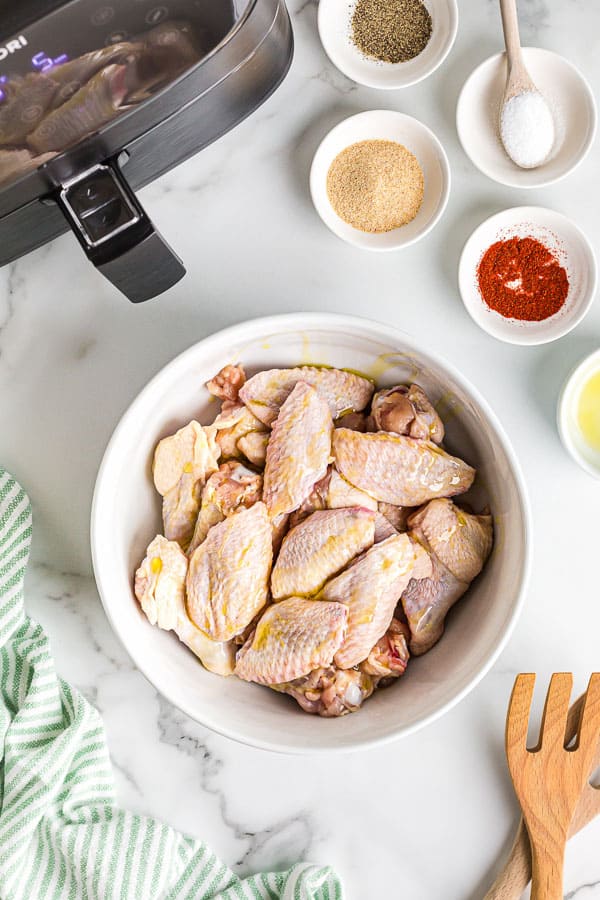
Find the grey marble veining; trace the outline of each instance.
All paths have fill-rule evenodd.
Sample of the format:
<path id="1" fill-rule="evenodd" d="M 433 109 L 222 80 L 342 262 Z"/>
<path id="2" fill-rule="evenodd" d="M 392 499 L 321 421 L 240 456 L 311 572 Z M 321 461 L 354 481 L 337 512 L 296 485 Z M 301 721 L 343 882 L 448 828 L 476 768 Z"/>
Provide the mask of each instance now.
<path id="1" fill-rule="evenodd" d="M 289 77 L 268 102 L 238 129 L 144 190 L 142 199 L 156 223 L 187 263 L 189 276 L 164 297 L 138 308 L 131 306 L 91 268 L 69 235 L 0 271 L 0 460 L 23 482 L 34 502 L 34 544 L 27 584 L 28 611 L 47 628 L 61 674 L 79 687 L 103 714 L 122 802 L 206 839 L 228 864 L 243 872 L 284 865 L 303 858 L 334 864 L 344 877 L 349 900 L 394 897 L 421 900 L 481 900 L 518 817 L 502 751 L 505 707 L 517 671 L 538 670 L 541 684 L 553 670 L 574 670 L 579 691 L 598 664 L 597 527 L 600 487 L 574 466 L 561 448 L 554 423 L 556 397 L 564 377 L 577 360 L 599 344 L 600 312 L 597 303 L 579 328 L 555 345 L 523 349 L 497 343 L 478 330 L 465 313 L 456 290 L 456 262 L 465 239 L 482 219 L 503 207 L 528 203 L 552 206 L 575 219 L 599 249 L 597 149 L 570 178 L 550 188 L 527 193 L 498 186 L 474 170 L 459 145 L 453 115 L 460 87 L 472 68 L 503 45 L 496 0 L 462 0 L 458 42 L 443 67 L 426 81 L 405 91 L 384 94 L 354 85 L 331 67 L 317 40 L 315 0 L 291 0 L 297 50 Z M 173 356 L 207 334 L 247 317 L 301 309 L 349 312 L 378 318 L 412 333 L 462 369 L 490 401 L 513 440 L 528 482 L 534 517 L 534 573 L 523 617 L 508 647 L 488 677 L 458 708 L 423 732 L 391 746 L 349 757 L 293 759 L 245 748 L 208 732 L 163 700 L 137 670 L 111 631 L 96 594 L 89 553 L 89 513 L 95 474 L 110 434 L 125 408 L 150 377 Z M 313 152 L 328 129 L 348 114 L 382 106 L 418 116 L 438 134 L 449 155 L 453 176 L 452 196 L 444 218 L 426 240 L 397 254 L 364 254 L 340 242 L 324 228 L 313 210 L 308 192 L 308 171 Z M 524 42 L 562 52 L 582 68 L 596 92 L 600 83 L 600 6 L 583 0 L 520 0 Z M 572 841 L 567 856 L 566 897 L 600 900 L 599 823 Z"/>

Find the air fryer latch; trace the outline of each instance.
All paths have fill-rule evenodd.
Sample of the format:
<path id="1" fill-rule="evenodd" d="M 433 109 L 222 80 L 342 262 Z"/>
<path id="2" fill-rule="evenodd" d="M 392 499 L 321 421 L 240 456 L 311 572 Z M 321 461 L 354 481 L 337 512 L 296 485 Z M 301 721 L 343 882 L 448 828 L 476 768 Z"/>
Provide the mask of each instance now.
<path id="1" fill-rule="evenodd" d="M 57 202 L 88 257 L 101 272 L 133 302 L 141 302 L 162 293 L 180 280 L 186 272 L 183 263 L 155 229 L 149 218 L 115 162 L 110 161 L 95 166 L 63 184 L 56 196 Z"/>

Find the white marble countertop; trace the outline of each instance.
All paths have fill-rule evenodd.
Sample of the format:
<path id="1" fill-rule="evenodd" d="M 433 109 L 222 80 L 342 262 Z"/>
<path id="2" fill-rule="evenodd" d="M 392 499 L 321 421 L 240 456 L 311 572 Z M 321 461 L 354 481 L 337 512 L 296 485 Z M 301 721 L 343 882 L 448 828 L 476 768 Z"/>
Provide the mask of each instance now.
<path id="1" fill-rule="evenodd" d="M 537 670 L 543 683 L 553 670 L 573 670 L 580 690 L 599 661 L 600 609 L 597 574 L 599 486 L 573 464 L 560 446 L 555 426 L 555 404 L 560 385 L 572 365 L 599 343 L 600 305 L 571 334 L 551 346 L 520 348 L 498 343 L 479 330 L 466 315 L 455 287 L 458 253 L 475 224 L 504 207 L 531 203 L 551 206 L 574 218 L 599 248 L 597 148 L 576 172 L 555 187 L 527 192 L 502 188 L 474 170 L 459 145 L 453 120 L 458 92 L 470 69 L 502 45 L 496 0 L 462 0 L 458 42 L 442 68 L 426 81 L 405 91 L 383 94 L 353 85 L 332 68 L 318 43 L 315 0 L 291 0 L 297 46 L 292 71 L 280 90 L 241 127 L 143 192 L 146 208 L 188 265 L 188 277 L 166 296 L 138 308 L 129 304 L 91 268 L 70 235 L 0 271 L 0 460 L 19 478 L 32 497 L 35 521 L 33 563 L 28 576 L 28 609 L 49 630 L 60 672 L 78 686 L 103 713 L 122 802 L 206 839 L 239 872 L 282 866 L 302 858 L 333 864 L 343 876 L 349 900 L 398 896 L 415 900 L 479 900 L 515 825 L 517 811 L 503 757 L 505 707 L 516 672 Z M 96 469 L 115 423 L 142 385 L 174 355 L 210 332 L 247 317 L 304 309 L 351 312 L 385 320 L 419 337 L 462 369 L 493 405 L 515 445 L 529 485 L 534 517 L 534 572 L 523 617 L 507 649 L 486 679 L 457 709 L 421 733 L 382 749 L 338 758 L 296 759 L 254 751 L 207 732 L 164 701 L 139 673 L 113 635 L 101 607 L 91 573 L 88 520 Z M 354 112 L 381 106 L 418 116 L 439 135 L 450 157 L 454 184 L 443 220 L 425 241 L 397 254 L 371 254 L 352 249 L 329 233 L 313 211 L 307 189 L 308 167 L 317 143 L 332 124 Z M 600 6 L 581 0 L 521 0 L 523 42 L 560 51 L 579 65 L 597 90 L 600 85 Z M 567 897 L 600 898 L 600 822 L 571 843 L 567 859 Z"/>

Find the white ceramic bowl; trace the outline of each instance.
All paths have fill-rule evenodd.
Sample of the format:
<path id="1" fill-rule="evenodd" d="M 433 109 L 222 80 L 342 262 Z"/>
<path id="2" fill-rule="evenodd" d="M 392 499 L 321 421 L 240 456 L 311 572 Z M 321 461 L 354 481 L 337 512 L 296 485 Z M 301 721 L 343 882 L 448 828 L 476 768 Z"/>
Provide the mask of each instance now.
<path id="1" fill-rule="evenodd" d="M 582 320 L 594 300 L 597 281 L 597 269 L 595 255 L 590 242 L 579 228 L 565 216 L 552 210 L 540 207 L 517 207 L 502 211 L 483 222 L 472 234 L 466 243 L 459 262 L 459 288 L 466 309 L 477 324 L 495 338 L 514 344 L 535 345 L 554 341 L 569 332 Z M 553 316 L 537 323 L 505 318 L 487 306 L 481 296 L 477 281 L 477 270 L 483 254 L 494 242 L 514 236 L 531 236 L 539 240 L 552 250 L 566 269 L 569 281 L 569 292 L 563 307 Z"/>
<path id="2" fill-rule="evenodd" d="M 351 22 L 356 3 L 349 0 L 320 0 L 318 10 L 318 29 L 324 49 L 333 64 L 350 79 L 368 87 L 382 89 L 398 89 L 412 85 L 424 79 L 439 67 L 450 51 L 455 41 L 458 25 L 458 9 L 456 0 L 425 0 L 425 4 L 432 18 L 432 35 L 425 49 L 415 59 L 395 64 L 382 62 L 365 56 L 355 45 L 352 39 Z"/>
<path id="3" fill-rule="evenodd" d="M 596 129 L 597 114 L 593 92 L 587 81 L 574 65 L 556 53 L 541 48 L 523 48 L 524 60 L 534 82 L 549 103 L 554 112 L 556 135 L 554 147 L 548 161 L 535 169 L 521 169 L 507 155 L 500 140 L 498 120 L 506 79 L 506 58 L 504 52 L 494 55 L 478 66 L 468 78 L 460 94 L 457 109 L 457 131 L 464 150 L 476 167 L 495 181 L 512 187 L 533 188 L 549 185 L 568 175 L 584 159 L 592 144 Z"/>
<path id="4" fill-rule="evenodd" d="M 139 395 L 116 428 L 99 471 L 92 511 L 92 552 L 97 583 L 108 619 L 138 667 L 163 695 L 192 718 L 215 731 L 254 746 L 286 753 L 345 752 L 380 744 L 416 730 L 443 714 L 465 696 L 491 667 L 507 641 L 520 611 L 529 560 L 529 518 L 525 489 L 513 451 L 493 413 L 471 385 L 453 368 L 430 354 L 414 340 L 388 326 L 353 317 L 319 314 L 295 314 L 251 321 L 222 331 L 190 348 L 164 368 Z M 479 467 L 479 495 L 473 503 L 489 502 L 495 518 L 495 548 L 482 576 L 450 616 L 446 635 L 430 653 L 409 663 L 407 674 L 392 688 L 378 691 L 359 712 L 333 721 L 304 714 L 293 700 L 261 687 L 207 673 L 175 636 L 148 625 L 131 592 L 133 575 L 148 543 L 161 528 L 160 505 L 151 479 L 151 461 L 157 441 L 194 417 L 208 423 L 218 411 L 202 384 L 225 364 L 241 361 L 250 373 L 270 367 L 312 363 L 349 367 L 371 374 L 382 386 L 417 378 L 437 404 L 446 421 L 449 448 Z"/>
<path id="5" fill-rule="evenodd" d="M 559 433 L 563 444 L 572 457 L 585 471 L 596 479 L 600 479 L 600 453 L 592 449 L 585 441 L 578 424 L 577 415 L 581 391 L 591 376 L 600 371 L 600 350 L 596 350 L 581 361 L 570 373 L 561 392 L 558 403 L 557 421 Z"/>
<path id="6" fill-rule="evenodd" d="M 374 110 L 357 114 L 342 121 L 329 132 L 319 146 L 314 157 L 310 174 L 310 187 L 313 203 L 323 222 L 339 237 L 349 243 L 364 249 L 375 251 L 390 251 L 411 245 L 426 235 L 440 219 L 448 202 L 451 181 L 449 161 L 439 140 L 429 128 L 416 119 L 398 112 L 389 110 Z M 425 181 L 423 202 L 416 217 L 404 226 L 385 233 L 372 234 L 362 232 L 343 221 L 333 209 L 327 194 L 327 177 L 330 166 L 338 154 L 347 147 L 357 142 L 375 139 L 390 140 L 402 144 L 415 155 L 423 172 Z"/>

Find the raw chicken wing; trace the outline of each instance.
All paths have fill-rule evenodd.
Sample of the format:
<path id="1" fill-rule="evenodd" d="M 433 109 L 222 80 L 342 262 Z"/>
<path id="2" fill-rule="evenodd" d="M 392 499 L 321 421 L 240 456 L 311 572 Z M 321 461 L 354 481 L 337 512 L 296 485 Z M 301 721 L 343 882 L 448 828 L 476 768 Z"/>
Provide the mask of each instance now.
<path id="1" fill-rule="evenodd" d="M 269 578 L 272 560 L 272 539 L 271 526 L 264 503 L 258 502 L 248 509 L 242 509 L 211 528 L 205 540 L 194 552 L 190 560 L 186 584 L 188 613 L 195 625 L 214 640 L 228 641 L 244 629 L 267 602 Z"/>
<path id="2" fill-rule="evenodd" d="M 419 439 L 427 439 L 441 445 L 445 432 L 443 423 L 424 391 L 417 384 L 412 384 L 408 387 L 403 385 L 379 392 L 373 397 L 372 414 L 377 429 L 404 435 Z"/>
<path id="3" fill-rule="evenodd" d="M 187 559 L 178 543 L 168 541 L 162 536 L 157 536 L 148 547 L 145 557 L 135 575 L 135 594 L 150 623 L 168 631 L 173 630 L 182 642 L 199 657 L 205 668 L 216 674 L 227 676 L 233 673 L 235 658 L 235 649 L 233 643 L 214 642 L 196 628 L 189 618 L 185 606 L 185 583 L 188 566 Z"/>
<path id="4" fill-rule="evenodd" d="M 284 539 L 271 575 L 271 592 L 275 600 L 292 596 L 312 596 L 322 588 L 326 581 L 342 569 L 355 557 L 373 544 L 374 534 L 374 512 L 358 508 L 344 508 L 314 512 L 289 531 Z"/>
<path id="5" fill-rule="evenodd" d="M 475 470 L 460 459 L 451 456 L 432 442 L 384 432 L 362 434 L 348 429 L 335 429 L 333 437 L 333 451 L 337 468 L 347 480 L 379 501 L 399 506 L 417 506 L 435 497 L 446 497 L 466 492 L 475 478 Z"/>
<path id="6" fill-rule="evenodd" d="M 252 464 L 260 468 L 264 468 L 269 437 L 267 433 L 255 431 L 250 431 L 239 438 L 237 442 L 237 448 L 242 455 Z"/>
<path id="7" fill-rule="evenodd" d="M 387 632 L 372 649 L 367 658 L 357 668 L 341 669 L 334 665 L 316 669 L 305 676 L 284 684 L 274 685 L 273 689 L 289 695 L 295 699 L 304 711 L 324 717 L 339 717 L 358 710 L 380 683 L 387 683 L 403 674 L 406 668 L 409 657 L 407 645 L 408 627 L 394 618 Z"/>
<path id="8" fill-rule="evenodd" d="M 351 507 L 359 507 L 376 511 L 378 504 L 374 499 L 364 492 L 353 486 L 338 473 L 333 466 L 329 466 L 326 474 L 323 479 L 316 483 L 307 498 L 297 510 L 292 514 L 290 522 L 291 528 L 300 523 L 308 515 L 317 510 Z"/>
<path id="9" fill-rule="evenodd" d="M 305 712 L 325 717 L 339 717 L 358 710 L 362 704 L 373 693 L 379 679 L 357 669 L 342 670 L 334 666 L 316 669 L 307 675 L 287 683 L 272 686 L 274 690 L 287 694 L 294 698 Z"/>
<path id="10" fill-rule="evenodd" d="M 348 625 L 345 641 L 334 657 L 335 664 L 344 669 L 353 667 L 365 659 L 376 643 L 385 633 L 390 625 L 396 605 L 412 576 L 415 560 L 415 549 L 409 535 L 394 535 L 375 545 L 343 572 L 326 585 L 320 596 L 324 601 L 337 601 L 348 606 Z"/>
<path id="11" fill-rule="evenodd" d="M 314 484 L 325 475 L 330 457 L 333 425 L 328 406 L 314 388 L 303 382 L 298 382 L 283 404 L 279 415 L 273 426 L 271 437 L 267 448 L 263 498 L 271 518 L 293 511 L 299 507 L 309 494 Z"/>
<path id="12" fill-rule="evenodd" d="M 409 658 L 408 641 L 410 634 L 409 627 L 394 617 L 388 629 L 384 635 L 375 645 L 367 657 L 360 665 L 360 672 L 381 678 L 389 678 L 398 677 L 405 672 Z"/>
<path id="13" fill-rule="evenodd" d="M 210 528 L 235 512 L 242 506 L 248 508 L 261 499 L 262 489 L 262 476 L 252 471 L 236 461 L 228 461 L 220 466 L 217 472 L 212 474 L 203 488 L 200 508 L 192 539 L 187 551 L 189 557 L 205 539 Z"/>
<path id="14" fill-rule="evenodd" d="M 434 554 L 431 554 L 432 572 L 428 578 L 411 580 L 402 596 L 402 606 L 411 630 L 410 650 L 413 655 L 418 656 L 428 652 L 437 642 L 443 634 L 445 618 L 449 610 L 466 591 L 469 585 L 455 578 Z"/>
<path id="15" fill-rule="evenodd" d="M 373 384 L 367 379 L 346 371 L 319 367 L 304 366 L 291 369 L 274 369 L 261 372 L 249 379 L 239 392 L 240 398 L 261 421 L 269 425 L 277 418 L 280 408 L 298 382 L 303 382 L 314 387 L 328 405 L 333 420 L 345 412 L 363 410 L 369 402 L 373 393 Z"/>
<path id="16" fill-rule="evenodd" d="M 244 370 L 241 365 L 227 365 L 221 369 L 219 373 L 206 384 L 208 391 L 214 396 L 223 400 L 234 402 L 238 401 L 239 391 L 245 382 L 246 378 Z"/>
<path id="17" fill-rule="evenodd" d="M 469 583 L 479 574 L 492 548 L 493 536 L 491 515 L 475 515 L 468 513 L 447 499 L 438 499 L 430 502 L 422 509 L 415 512 L 409 519 L 409 525 L 413 532 L 418 534 L 456 578 Z"/>
<path id="18" fill-rule="evenodd" d="M 241 679 L 274 686 L 307 675 L 316 668 L 330 665 L 335 653 L 343 642 L 348 612 L 345 605 L 298 598 L 289 598 L 268 608 L 261 618 L 254 634 L 238 653 L 235 672 Z"/>
<path id="19" fill-rule="evenodd" d="M 449 610 L 466 591 L 470 583 L 480 572 L 491 550 L 493 537 L 491 516 L 485 515 L 477 516 L 467 513 L 448 500 L 433 500 L 409 519 L 410 532 L 429 553 L 433 570 L 429 577 L 412 579 L 402 597 L 402 603 L 412 634 L 410 645 L 412 654 L 421 655 L 429 650 L 443 635 L 445 618 Z"/>
<path id="20" fill-rule="evenodd" d="M 358 506 L 375 511 L 377 508 L 377 501 L 361 490 L 357 488 L 349 482 L 333 468 L 332 468 L 325 498 L 325 504 L 328 509 L 334 509 L 353 506 Z"/>
<path id="21" fill-rule="evenodd" d="M 266 446 L 270 434 L 265 427 L 251 412 L 247 407 L 240 403 L 224 401 L 222 410 L 213 425 L 218 429 L 216 436 L 216 441 L 224 458 L 228 459 L 245 457 L 254 465 L 264 466 L 266 454 Z M 252 457 L 248 451 L 252 451 Z"/>
<path id="22" fill-rule="evenodd" d="M 163 515 L 165 535 L 169 540 L 175 540 L 185 549 L 192 537 L 200 503 L 200 495 L 207 476 L 217 470 L 220 450 L 215 440 L 215 430 L 213 426 L 205 428 L 193 421 L 172 435 L 160 441 L 154 454 L 153 473 L 156 488 L 163 498 Z"/>

